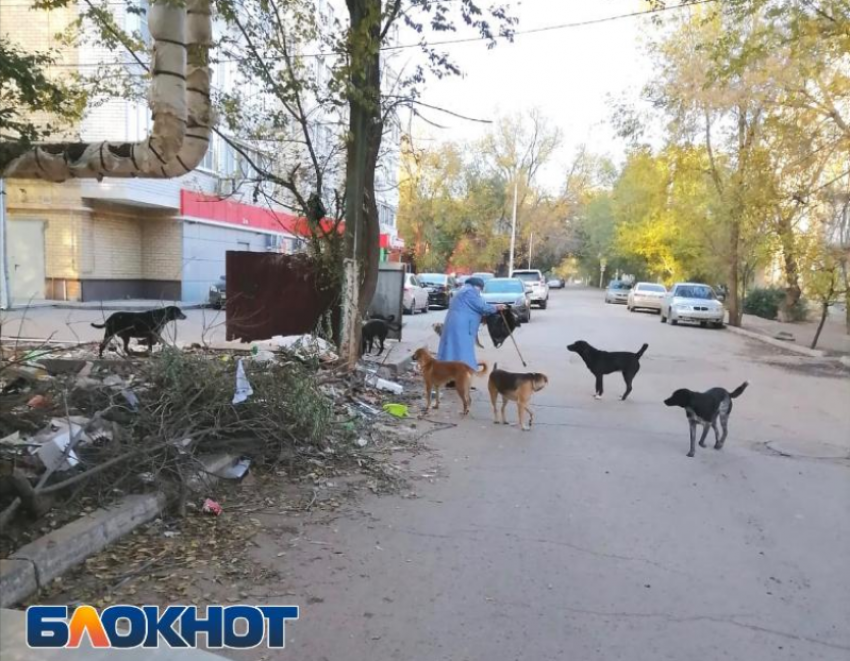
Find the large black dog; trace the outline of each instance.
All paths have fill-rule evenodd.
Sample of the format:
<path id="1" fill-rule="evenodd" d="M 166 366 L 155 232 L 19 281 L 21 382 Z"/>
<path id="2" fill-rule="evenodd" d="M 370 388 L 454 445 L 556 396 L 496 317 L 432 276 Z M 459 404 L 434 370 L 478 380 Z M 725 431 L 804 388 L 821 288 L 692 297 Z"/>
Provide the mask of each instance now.
<path id="1" fill-rule="evenodd" d="M 377 341 L 379 345 L 378 355 L 382 354 L 384 348 L 384 344 L 390 330 L 399 331 L 401 326 L 393 323 L 395 316 L 393 314 L 388 317 L 383 317 L 373 316 L 373 318 L 363 324 L 362 329 L 361 352 L 361 356 L 372 352 L 373 346 Z"/>
<path id="2" fill-rule="evenodd" d="M 649 346 L 645 343 L 637 353 L 627 352 L 608 352 L 596 349 L 585 341 L 579 340 L 567 346 L 568 350 L 578 354 L 583 360 L 587 367 L 596 377 L 595 396 L 598 400 L 603 394 L 603 375 L 621 371 L 626 385 L 626 390 L 621 399 L 625 400 L 632 390 L 632 382 L 640 367 L 639 360 Z"/>
<path id="3" fill-rule="evenodd" d="M 165 324 L 174 321 L 187 319 L 186 315 L 176 306 L 166 306 L 168 307 L 140 312 L 117 312 L 109 316 L 103 324 L 90 324 L 95 328 L 105 328 L 104 338 L 100 344 L 98 356 L 103 357 L 103 352 L 112 337 L 118 336 L 123 341 L 125 353 L 129 353 L 129 343 L 130 337 L 140 339 L 147 343 L 150 351 L 155 343 L 163 341 L 160 334 Z"/>
<path id="4" fill-rule="evenodd" d="M 689 424 L 690 436 L 690 449 L 686 456 L 693 457 L 695 452 L 696 425 L 703 424 L 703 430 L 699 443 L 700 447 L 705 447 L 705 442 L 710 427 L 714 429 L 716 442 L 713 449 L 721 450 L 728 435 L 728 421 L 732 408 L 732 400 L 741 395 L 748 386 L 748 382 L 745 382 L 731 393 L 720 386 L 701 393 L 685 389 L 677 389 L 664 403 L 668 406 L 678 406 L 685 409 Z M 722 428 L 722 437 L 718 431 L 718 420 Z"/>

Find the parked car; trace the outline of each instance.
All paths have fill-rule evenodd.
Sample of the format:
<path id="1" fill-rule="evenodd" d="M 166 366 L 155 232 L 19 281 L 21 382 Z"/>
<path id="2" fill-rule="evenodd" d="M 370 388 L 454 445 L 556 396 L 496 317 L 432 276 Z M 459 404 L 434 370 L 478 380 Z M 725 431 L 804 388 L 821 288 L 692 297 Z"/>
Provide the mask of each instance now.
<path id="1" fill-rule="evenodd" d="M 415 315 L 417 311 L 427 312 L 429 308 L 429 293 L 427 289 L 422 286 L 416 275 L 408 273 L 405 276 L 403 298 L 403 305 L 404 313 Z"/>
<path id="2" fill-rule="evenodd" d="M 564 279 L 557 277 L 553 276 L 548 279 L 547 284 L 550 289 L 560 289 L 565 287 L 566 282 Z"/>
<path id="3" fill-rule="evenodd" d="M 523 282 L 517 278 L 492 278 L 486 282 L 482 295 L 485 301 L 491 304 L 502 304 L 509 305 L 516 313 L 521 322 L 528 323 L 531 319 L 531 301 Z"/>
<path id="4" fill-rule="evenodd" d="M 475 272 L 469 277 L 476 277 L 482 279 L 485 283 L 489 280 L 495 277 L 495 274 L 490 272 Z"/>
<path id="5" fill-rule="evenodd" d="M 719 301 L 713 288 L 703 283 L 676 283 L 663 300 L 661 311 L 661 322 L 666 323 L 668 319 L 672 325 L 676 325 L 679 321 L 698 323 L 704 327 L 710 324 L 720 329 L 724 326 L 725 312 L 723 304 Z"/>
<path id="6" fill-rule="evenodd" d="M 549 288 L 542 272 L 536 269 L 516 269 L 512 272 L 511 277 L 517 278 L 523 281 L 523 283 L 530 286 L 530 298 L 532 304 L 538 304 L 541 309 L 546 309 L 548 305 L 549 292 Z"/>
<path id="7" fill-rule="evenodd" d="M 448 307 L 450 303 L 456 287 L 455 278 L 445 274 L 433 273 L 417 274 L 420 284 L 428 290 L 429 294 L 429 305 Z"/>
<path id="8" fill-rule="evenodd" d="M 667 293 L 666 288 L 662 285 L 653 283 L 639 282 L 633 287 L 629 291 L 627 302 L 627 307 L 631 313 L 638 309 L 647 309 L 656 311 L 660 313 L 663 300 Z"/>
<path id="9" fill-rule="evenodd" d="M 605 293 L 605 303 L 618 303 L 627 304 L 631 285 L 625 281 L 619 280 L 611 280 L 609 283 Z"/>
<path id="10" fill-rule="evenodd" d="M 225 276 L 221 276 L 218 282 L 209 287 L 209 305 L 215 309 L 222 309 L 226 303 L 226 280 Z"/>

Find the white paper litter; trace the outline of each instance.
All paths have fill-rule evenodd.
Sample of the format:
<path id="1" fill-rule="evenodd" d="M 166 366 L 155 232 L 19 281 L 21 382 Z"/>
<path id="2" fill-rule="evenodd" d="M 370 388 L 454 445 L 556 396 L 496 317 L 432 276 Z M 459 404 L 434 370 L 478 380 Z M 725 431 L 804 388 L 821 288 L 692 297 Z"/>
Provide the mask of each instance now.
<path id="1" fill-rule="evenodd" d="M 236 378 L 236 388 L 232 402 L 235 405 L 244 402 L 253 394 L 253 390 L 248 380 L 243 363 L 243 359 L 240 358 L 237 363 Z"/>

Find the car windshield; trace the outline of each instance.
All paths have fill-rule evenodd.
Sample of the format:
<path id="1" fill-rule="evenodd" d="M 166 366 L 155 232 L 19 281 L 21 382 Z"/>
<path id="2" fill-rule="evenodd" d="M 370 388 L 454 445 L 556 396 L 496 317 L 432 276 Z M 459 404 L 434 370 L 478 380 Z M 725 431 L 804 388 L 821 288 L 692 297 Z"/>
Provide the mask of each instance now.
<path id="1" fill-rule="evenodd" d="M 677 297 L 696 299 L 711 300 L 716 298 L 714 291 L 709 286 L 703 285 L 686 285 L 677 287 L 675 293 Z"/>
<path id="2" fill-rule="evenodd" d="M 483 290 L 485 294 L 506 293 L 524 293 L 524 288 L 521 282 L 520 282 L 514 278 L 506 278 L 504 279 L 493 279 L 487 282 Z"/>
<path id="3" fill-rule="evenodd" d="M 641 291 L 661 292 L 662 293 L 666 291 L 665 287 L 660 285 L 648 284 L 640 284 L 637 289 Z"/>
<path id="4" fill-rule="evenodd" d="M 419 274 L 418 277 L 420 282 L 424 284 L 446 284 L 448 276 L 441 274 Z"/>
<path id="5" fill-rule="evenodd" d="M 526 282 L 535 282 L 539 281 L 540 277 L 539 273 L 533 272 L 515 272 L 513 276 L 514 278 L 518 278 Z"/>
<path id="6" fill-rule="evenodd" d="M 628 283 L 620 281 L 610 281 L 608 288 L 611 289 L 617 289 L 626 290 L 630 289 L 630 285 Z"/>

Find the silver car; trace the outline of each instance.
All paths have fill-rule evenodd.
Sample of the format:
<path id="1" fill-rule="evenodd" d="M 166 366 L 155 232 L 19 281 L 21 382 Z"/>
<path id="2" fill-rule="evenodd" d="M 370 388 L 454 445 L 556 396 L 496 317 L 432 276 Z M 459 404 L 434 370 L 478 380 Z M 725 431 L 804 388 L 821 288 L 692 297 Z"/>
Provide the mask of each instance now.
<path id="1" fill-rule="evenodd" d="M 653 283 L 639 282 L 629 291 L 627 302 L 628 311 L 633 312 L 639 309 L 646 309 L 656 311 L 660 313 L 663 300 L 667 293 L 666 288 L 662 285 Z"/>
<path id="2" fill-rule="evenodd" d="M 414 315 L 420 310 L 424 313 L 429 311 L 429 291 L 423 287 L 415 274 L 405 273 L 403 296 L 403 313 Z"/>
<path id="3" fill-rule="evenodd" d="M 676 283 L 663 300 L 661 311 L 661 322 L 666 323 L 668 319 L 673 326 L 680 322 L 698 323 L 704 327 L 710 324 L 717 328 L 722 328 L 724 324 L 725 312 L 723 304 L 719 301 L 713 289 L 708 285 L 700 283 Z"/>
<path id="4" fill-rule="evenodd" d="M 493 278 L 486 282 L 482 294 L 483 299 L 488 303 L 495 305 L 500 304 L 508 305 L 516 314 L 521 323 L 528 323 L 531 319 L 531 304 L 530 297 L 522 281 L 517 278 Z"/>
<path id="5" fill-rule="evenodd" d="M 611 280 L 605 292 L 605 303 L 619 303 L 626 304 L 628 300 L 629 292 L 631 285 L 625 281 L 617 280 Z"/>

